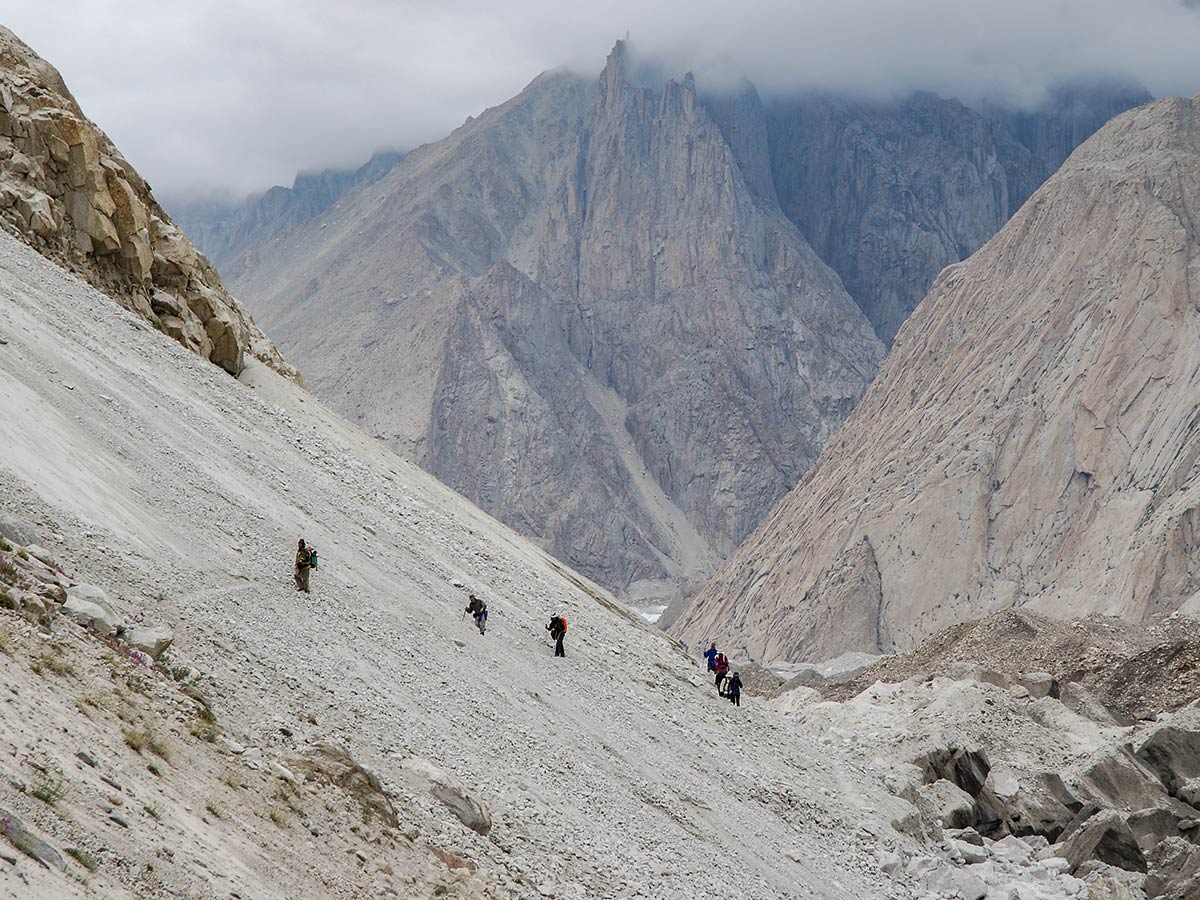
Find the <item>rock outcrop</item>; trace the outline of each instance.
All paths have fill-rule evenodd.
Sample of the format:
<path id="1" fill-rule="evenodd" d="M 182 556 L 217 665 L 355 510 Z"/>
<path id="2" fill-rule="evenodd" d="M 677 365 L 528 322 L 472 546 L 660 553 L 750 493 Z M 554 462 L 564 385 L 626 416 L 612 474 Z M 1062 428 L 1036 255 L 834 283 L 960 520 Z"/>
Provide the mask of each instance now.
<path id="1" fill-rule="evenodd" d="M 639 595 L 702 576 L 747 533 L 814 460 L 821 446 L 850 410 L 882 358 L 882 346 L 842 285 L 768 196 L 765 161 L 733 150 L 688 78 L 638 87 L 622 43 L 597 81 L 558 71 L 540 76 L 518 97 L 470 121 L 442 142 L 415 150 L 380 181 L 346 196 L 320 217 L 287 233 L 235 275 L 235 285 L 303 367 L 316 392 L 500 519 L 533 536 L 562 559 L 605 584 Z"/>
<path id="2" fill-rule="evenodd" d="M 235 375 L 242 371 L 244 354 L 250 353 L 289 377 L 299 377 L 236 299 L 227 293 L 217 273 L 153 199 L 150 188 L 101 131 L 86 118 L 57 71 L 7 30 L 0 26 L 0 225 L 47 257 L 67 267 L 189 349 Z"/>
<path id="3" fill-rule="evenodd" d="M 1111 614 L 1142 621 L 1178 610 L 1197 612 L 1200 572 L 1195 565 L 1200 406 L 1196 349 L 1200 332 L 1200 251 L 1193 212 L 1200 204 L 1200 100 L 1172 99 L 1125 113 L 1092 137 L 987 245 L 966 262 L 947 269 L 897 338 L 892 354 L 850 420 L 826 447 L 821 460 L 679 616 L 673 631 L 691 643 L 719 637 L 759 658 L 827 658 L 847 650 L 902 650 L 955 622 L 1018 605 L 1058 615 Z"/>

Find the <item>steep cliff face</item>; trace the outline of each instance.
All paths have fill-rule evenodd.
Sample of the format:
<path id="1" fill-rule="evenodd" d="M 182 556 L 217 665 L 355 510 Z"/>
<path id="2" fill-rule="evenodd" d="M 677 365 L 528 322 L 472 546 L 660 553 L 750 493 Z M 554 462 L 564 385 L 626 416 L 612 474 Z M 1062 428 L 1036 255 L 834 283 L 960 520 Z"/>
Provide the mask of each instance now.
<path id="1" fill-rule="evenodd" d="M 85 117 L 58 73 L 8 30 L 0 27 L 0 224 L 47 257 L 66 266 L 194 352 L 237 376 L 242 370 L 244 353 L 250 353 L 290 377 L 299 377 L 238 302 L 226 292 L 217 273 L 154 200 L 149 187 L 100 130 Z"/>
<path id="2" fill-rule="evenodd" d="M 677 634 L 690 642 L 722 637 L 761 658 L 817 659 L 849 650 L 906 649 L 937 629 L 1014 605 L 1072 617 L 1097 611 L 1142 620 L 1181 609 L 1200 612 L 1196 509 L 1200 506 L 1200 247 L 1194 210 L 1200 208 L 1200 104 L 1200 100 L 1164 100 L 1120 116 L 1081 147 L 988 244 L 965 263 L 947 269 L 899 335 L 887 362 L 857 409 L 801 484 L 774 509 L 759 530 L 725 563 L 673 625 Z"/>
<path id="3" fill-rule="evenodd" d="M 241 257 L 256 254 L 262 245 L 284 232 L 320 215 L 347 192 L 371 185 L 388 173 L 404 156 L 398 152 L 380 152 L 356 169 L 328 169 L 297 174 L 290 189 L 278 185 L 238 203 L 208 199 L 182 199 L 168 203 L 177 222 L 196 244 L 227 277 L 232 278 L 242 269 Z"/>
<path id="4" fill-rule="evenodd" d="M 921 93 L 897 102 L 870 102 L 816 95 L 771 103 L 767 111 L 771 172 L 781 208 L 798 225 L 816 251 L 841 277 L 884 341 L 889 342 L 945 266 L 963 260 L 990 238 L 1078 144 L 1114 115 L 1150 99 L 1144 92 L 1112 88 L 1060 91 L 1039 108 L 1026 112 L 992 110 L 980 113 L 955 101 Z"/>
<path id="5" fill-rule="evenodd" d="M 791 223 L 765 196 L 765 156 L 748 179 L 740 158 L 697 96 L 691 78 L 646 89 L 631 83 L 624 46 L 618 44 L 598 82 L 559 72 L 542 76 L 517 98 L 463 126 L 445 141 L 416 150 L 377 184 L 355 193 L 247 268 L 236 282 L 300 361 L 316 390 L 505 521 L 533 535 L 570 563 L 609 585 L 639 593 L 704 572 L 743 537 L 807 467 L 861 393 L 883 353 L 865 318 Z"/>

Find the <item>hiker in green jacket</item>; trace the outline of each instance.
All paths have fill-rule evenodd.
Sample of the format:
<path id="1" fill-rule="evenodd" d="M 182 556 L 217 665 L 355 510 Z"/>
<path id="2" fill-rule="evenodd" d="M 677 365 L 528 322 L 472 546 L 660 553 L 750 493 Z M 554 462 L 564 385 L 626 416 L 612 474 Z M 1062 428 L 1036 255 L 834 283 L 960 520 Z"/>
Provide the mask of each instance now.
<path id="1" fill-rule="evenodd" d="M 309 583 L 311 570 L 317 566 L 315 549 L 306 546 L 304 539 L 299 539 L 297 553 L 296 551 L 294 578 L 297 591 L 310 592 Z"/>

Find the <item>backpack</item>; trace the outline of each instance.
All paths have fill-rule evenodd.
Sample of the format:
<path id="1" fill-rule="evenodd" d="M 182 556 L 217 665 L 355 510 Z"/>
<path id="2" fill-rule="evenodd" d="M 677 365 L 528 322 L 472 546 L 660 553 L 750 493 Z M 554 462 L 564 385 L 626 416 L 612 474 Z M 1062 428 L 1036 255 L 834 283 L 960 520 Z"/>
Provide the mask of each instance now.
<path id="1" fill-rule="evenodd" d="M 311 546 L 308 547 L 309 553 L 309 564 L 312 569 L 318 569 L 318 554 L 316 548 Z"/>
<path id="2" fill-rule="evenodd" d="M 558 617 L 561 624 L 562 631 L 565 635 L 568 627 L 568 623 L 566 617 L 561 615 Z"/>

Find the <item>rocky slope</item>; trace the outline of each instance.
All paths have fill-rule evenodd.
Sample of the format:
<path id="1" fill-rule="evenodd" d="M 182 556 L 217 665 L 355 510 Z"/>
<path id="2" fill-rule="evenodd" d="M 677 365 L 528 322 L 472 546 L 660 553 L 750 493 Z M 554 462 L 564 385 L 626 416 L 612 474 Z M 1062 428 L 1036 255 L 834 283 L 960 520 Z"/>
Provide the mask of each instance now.
<path id="1" fill-rule="evenodd" d="M 321 217 L 283 235 L 236 277 L 236 286 L 304 369 L 314 390 L 367 429 L 587 574 L 636 596 L 702 575 L 738 542 L 805 469 L 854 403 L 881 358 L 882 348 L 839 281 L 762 191 L 763 165 L 747 174 L 688 79 L 638 87 L 623 44 L 618 44 L 598 81 L 558 71 L 538 77 L 519 97 L 479 116 L 439 143 L 417 149 L 378 183 L 345 197 Z"/>
<path id="2" fill-rule="evenodd" d="M 1025 112 L 970 109 L 956 100 L 921 93 L 896 101 L 869 102 L 816 94 L 771 102 L 762 115 L 771 177 L 781 208 L 799 227 L 818 254 L 839 273 L 847 289 L 871 321 L 880 337 L 889 343 L 945 266 L 965 259 L 994 235 L 1038 186 L 1059 167 L 1068 154 L 1112 116 L 1152 99 L 1146 92 L 1110 87 L 1059 91 L 1041 107 Z M 752 111 L 756 97 L 744 104 Z"/>
<path id="3" fill-rule="evenodd" d="M 302 172 L 296 176 L 290 189 L 278 185 L 238 203 L 223 200 L 185 198 L 167 202 L 177 223 L 228 279 L 233 280 L 245 264 L 238 260 L 243 256 L 253 257 L 264 245 L 285 231 L 321 214 L 348 192 L 373 184 L 389 172 L 404 156 L 398 152 L 379 152 L 357 169 L 327 169 L 317 172 Z"/>
<path id="4" fill-rule="evenodd" d="M 195 353 L 237 376 L 248 353 L 291 377 L 299 377 L 240 304 L 227 293 L 215 269 L 155 202 L 149 187 L 100 130 L 85 117 L 58 72 L 9 31 L 0 26 L 0 225 L 48 257 L 65 265 Z"/>
<path id="5" fill-rule="evenodd" d="M 34 541 L 61 570 L 36 568 L 44 577 L 99 587 L 121 619 L 174 628 L 171 672 L 151 671 L 81 630 L 58 594 L 19 602 L 39 619 L 36 626 L 0 609 L 0 629 L 12 626 L 0 664 L 17 693 L 5 692 L 0 729 L 15 750 L 0 757 L 0 807 L 59 852 L 82 847 L 98 864 L 96 873 L 67 858 L 63 869 L 44 869 L 0 837 L 0 895 L 34 898 L 165 896 L 288 898 L 391 896 L 613 898 L 726 895 L 746 898 L 904 896 L 879 869 L 863 820 L 892 843 L 912 841 L 886 824 L 901 806 L 864 774 L 821 760 L 814 736 L 792 731 L 751 700 L 739 711 L 717 698 L 679 650 L 596 588 L 334 414 L 299 387 L 251 359 L 241 380 L 229 379 L 8 235 L 0 235 L 0 418 L 6 425 L 0 472 L 0 531 L 21 545 Z M 339 767 L 317 748 L 340 743 L 375 774 L 395 809 L 398 825 L 362 811 Z M 469 810 L 429 779 L 428 762 L 488 807 L 492 828 L 482 835 L 463 821 Z M 320 547 L 312 597 L 296 596 L 289 567 L 299 535 Z M 492 618 L 485 638 L 461 620 L 466 588 L 488 600 Z M 554 660 L 543 625 L 557 611 L 570 619 L 566 660 Z M 171 760 L 126 743 L 123 730 L 149 730 L 170 744 Z M 227 742 L 206 740 L 206 723 L 183 684 L 202 691 Z M 44 775 L 67 791 L 51 808 L 35 794 Z M 25 519 L 34 534 L 15 535 L 8 519 Z M 317 756 L 315 779 L 295 762 Z"/>
<path id="6" fill-rule="evenodd" d="M 1200 203 L 1200 124 L 1196 100 L 1175 99 L 1125 113 L 1091 138 L 986 246 L 965 263 L 947 269 L 897 338 L 893 352 L 861 404 L 800 485 L 774 509 L 757 533 L 725 563 L 674 624 L 674 632 L 692 643 L 722 636 L 760 658 L 826 658 L 844 650 L 903 650 L 949 624 L 1017 605 L 1054 614 L 1105 613 L 1143 621 L 1178 610 L 1198 612 L 1193 514 L 1200 488 L 1193 466 L 1199 446 L 1195 355 L 1200 252 L 1192 210 Z"/>
<path id="7" fill-rule="evenodd" d="M 241 382 L 226 378 L 8 235 L 0 235 L 0 289 L 8 303 L 0 331 L 0 417 L 13 428 L 0 461 L 0 659 L 7 689 L 0 722 L 9 750 L 0 759 L 0 896 L 28 899 L 167 897 L 349 900 L 365 896 L 588 900 L 712 896 L 758 900 L 940 897 L 1115 900 L 1184 896 L 1195 887 L 1194 781 L 1200 773 L 1200 722 L 1189 708 L 1130 729 L 1078 714 L 1054 696 L 1053 678 L 1025 678 L 1035 690 L 1003 687 L 990 675 L 875 685 L 843 704 L 802 689 L 732 708 L 669 641 L 625 612 L 608 596 L 334 415 L 291 382 L 250 360 Z M 322 550 L 312 596 L 298 597 L 288 582 L 292 542 L 299 531 Z M 460 620 L 465 588 L 489 600 L 491 625 L 483 638 Z M 550 612 L 567 613 L 567 659 L 553 659 L 543 628 Z"/>

